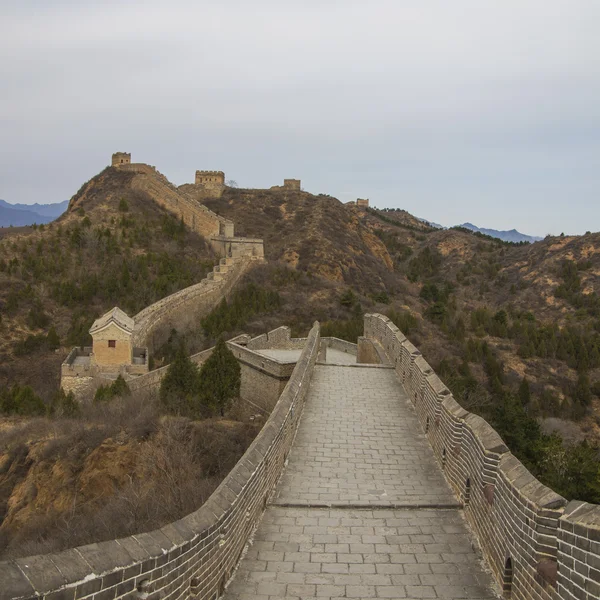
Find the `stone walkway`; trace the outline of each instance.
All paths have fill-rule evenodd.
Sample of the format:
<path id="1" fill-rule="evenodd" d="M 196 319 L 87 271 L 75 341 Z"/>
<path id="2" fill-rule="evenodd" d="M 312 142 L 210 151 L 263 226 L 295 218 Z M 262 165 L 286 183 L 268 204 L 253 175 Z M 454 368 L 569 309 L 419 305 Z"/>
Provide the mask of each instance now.
<path id="1" fill-rule="evenodd" d="M 437 464 L 408 399 L 393 370 L 380 367 L 318 365 L 316 369 L 300 426 L 287 466 L 272 503 L 267 509 L 251 546 L 225 596 L 228 600 L 260 600 L 314 598 L 393 598 L 496 599 L 490 575 L 483 571 L 458 505 Z"/>
<path id="2" fill-rule="evenodd" d="M 281 362 L 297 362 L 301 354 L 301 350 L 269 349 L 263 349 L 255 351 L 258 353 Z M 332 348 L 328 348 L 326 354 L 326 360 L 325 362 L 333 364 L 356 364 L 356 355 L 348 353 Z"/>

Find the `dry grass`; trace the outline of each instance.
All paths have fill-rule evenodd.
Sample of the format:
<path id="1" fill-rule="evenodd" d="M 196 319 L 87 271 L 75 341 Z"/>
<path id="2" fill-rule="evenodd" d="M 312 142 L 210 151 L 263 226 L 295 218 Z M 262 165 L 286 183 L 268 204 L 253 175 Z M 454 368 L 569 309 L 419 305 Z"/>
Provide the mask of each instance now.
<path id="1" fill-rule="evenodd" d="M 81 419 L 52 419 L 41 418 L 12 422 L 3 435 L 0 453 L 0 558 L 9 558 L 57 551 L 73 546 L 116 538 L 154 529 L 184 516 L 201 506 L 239 459 L 260 429 L 260 424 L 226 419 L 211 419 L 200 421 L 161 416 L 156 399 L 147 395 L 136 395 L 106 405 L 85 407 Z M 245 411 L 237 406 L 232 414 L 243 415 Z"/>

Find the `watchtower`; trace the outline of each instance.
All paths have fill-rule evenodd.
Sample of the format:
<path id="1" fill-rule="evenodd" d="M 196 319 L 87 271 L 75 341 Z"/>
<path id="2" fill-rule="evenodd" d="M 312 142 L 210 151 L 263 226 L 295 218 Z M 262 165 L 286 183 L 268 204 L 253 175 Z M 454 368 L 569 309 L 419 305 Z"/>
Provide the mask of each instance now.
<path id="1" fill-rule="evenodd" d="M 215 171 L 197 170 L 195 176 L 195 185 L 201 185 L 208 189 L 212 189 L 219 188 L 225 184 L 225 177 L 224 172 L 220 171 Z"/>
<path id="2" fill-rule="evenodd" d="M 131 153 L 117 152 L 112 155 L 112 166 L 115 167 L 131 163 Z"/>
<path id="3" fill-rule="evenodd" d="M 358 198 L 356 201 L 357 206 L 361 209 L 365 209 L 369 207 L 369 199 L 364 199 Z"/>
<path id="4" fill-rule="evenodd" d="M 295 179 L 284 179 L 284 186 L 283 184 L 284 189 L 290 190 L 301 191 L 301 180 Z"/>

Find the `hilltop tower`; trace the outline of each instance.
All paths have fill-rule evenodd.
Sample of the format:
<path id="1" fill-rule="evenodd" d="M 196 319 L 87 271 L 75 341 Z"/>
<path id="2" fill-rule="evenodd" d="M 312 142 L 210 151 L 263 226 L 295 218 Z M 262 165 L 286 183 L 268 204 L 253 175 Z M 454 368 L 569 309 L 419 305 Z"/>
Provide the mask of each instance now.
<path id="1" fill-rule="evenodd" d="M 301 180 L 297 179 L 284 179 L 284 186 L 283 184 L 284 189 L 292 190 L 297 191 L 301 191 Z"/>
<path id="2" fill-rule="evenodd" d="M 196 188 L 199 198 L 219 198 L 223 192 L 225 185 L 225 175 L 223 171 L 219 171 L 197 170 L 195 174 L 195 182 Z"/>
<path id="3" fill-rule="evenodd" d="M 212 188 L 214 189 L 225 185 L 224 172 L 220 171 L 215 171 L 197 170 L 195 176 L 195 185 L 201 185 L 208 189 Z"/>
<path id="4" fill-rule="evenodd" d="M 365 209 L 369 207 L 369 199 L 364 199 L 358 198 L 356 201 L 356 205 L 361 209 Z"/>
<path id="5" fill-rule="evenodd" d="M 112 155 L 112 167 L 116 167 L 127 164 L 131 164 L 131 153 L 117 152 Z"/>

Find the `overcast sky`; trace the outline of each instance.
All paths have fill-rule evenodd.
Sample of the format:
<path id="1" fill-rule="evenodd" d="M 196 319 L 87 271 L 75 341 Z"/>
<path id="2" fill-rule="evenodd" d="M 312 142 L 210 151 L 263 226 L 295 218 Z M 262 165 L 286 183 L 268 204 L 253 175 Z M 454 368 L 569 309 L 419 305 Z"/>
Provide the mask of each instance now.
<path id="1" fill-rule="evenodd" d="M 193 181 L 195 169 L 219 169 L 243 187 L 268 187 L 288 178 L 300 178 L 306 191 L 332 194 L 344 202 L 363 196 L 379 207 L 398 207 L 447 226 L 465 221 L 499 229 L 516 228 L 529 234 L 578 233 L 600 229 L 600 0 L 266 0 L 77 1 L 21 0 L 0 5 L 0 197 L 12 203 L 57 202 L 71 197 L 82 183 L 104 168 L 114 150 L 133 152 L 133 161 L 153 164 L 177 184 Z"/>

